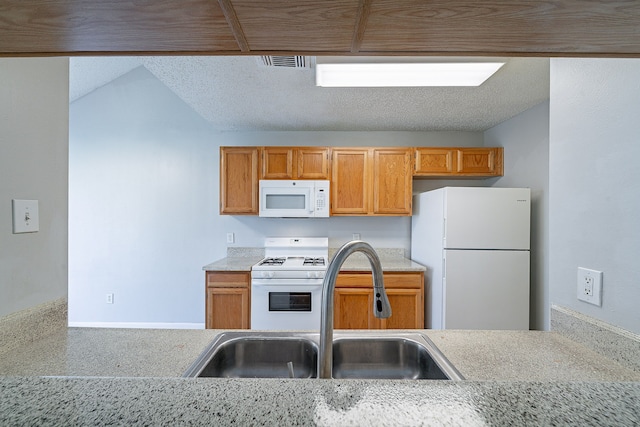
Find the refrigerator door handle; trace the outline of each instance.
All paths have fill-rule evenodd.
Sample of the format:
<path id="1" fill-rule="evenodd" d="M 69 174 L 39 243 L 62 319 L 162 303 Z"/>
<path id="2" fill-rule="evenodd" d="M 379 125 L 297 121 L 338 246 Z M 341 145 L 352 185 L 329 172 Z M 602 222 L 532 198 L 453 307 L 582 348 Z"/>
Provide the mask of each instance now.
<path id="1" fill-rule="evenodd" d="M 442 261 L 442 278 L 445 279 L 446 279 L 446 258 L 443 258 Z"/>
<path id="2" fill-rule="evenodd" d="M 443 228 L 442 230 L 443 242 L 446 246 L 446 239 L 447 238 L 446 231 L 447 231 L 446 224 L 446 218 L 443 218 Z"/>

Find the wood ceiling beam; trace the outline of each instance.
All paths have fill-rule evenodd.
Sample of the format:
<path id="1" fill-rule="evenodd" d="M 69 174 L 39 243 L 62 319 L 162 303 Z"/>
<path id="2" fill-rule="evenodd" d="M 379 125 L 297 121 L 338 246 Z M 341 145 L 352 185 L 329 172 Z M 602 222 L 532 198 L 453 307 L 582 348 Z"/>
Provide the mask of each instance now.
<path id="1" fill-rule="evenodd" d="M 635 0 L 428 0 L 217 0 L 131 0 L 0 0 L 0 56 L 163 55 L 232 55 L 457 56 L 640 57 L 640 0 Z"/>
<path id="2" fill-rule="evenodd" d="M 234 8 L 230 0 L 218 0 L 219 5 L 222 10 L 226 20 L 235 38 L 242 53 L 250 53 L 250 47 L 243 30 Z"/>
<path id="3" fill-rule="evenodd" d="M 351 53 L 355 54 L 359 52 L 364 36 L 366 29 L 367 21 L 370 13 L 372 0 L 360 0 L 359 4 L 358 9 L 355 26 L 354 33 L 351 45 Z"/>

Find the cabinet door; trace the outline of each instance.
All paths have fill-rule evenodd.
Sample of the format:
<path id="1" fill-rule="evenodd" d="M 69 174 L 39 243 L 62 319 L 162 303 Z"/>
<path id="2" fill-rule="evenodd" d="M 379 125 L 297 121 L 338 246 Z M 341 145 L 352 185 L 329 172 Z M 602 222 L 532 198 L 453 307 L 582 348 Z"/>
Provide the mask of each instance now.
<path id="1" fill-rule="evenodd" d="M 250 325 L 249 289 L 243 288 L 222 288 L 208 287 L 206 295 L 206 328 L 211 329 L 248 329 Z"/>
<path id="2" fill-rule="evenodd" d="M 368 149 L 333 148 L 332 153 L 332 160 L 331 171 L 332 175 L 331 184 L 331 215 L 367 215 L 370 211 L 370 195 L 371 191 L 370 172 L 370 157 Z"/>
<path id="3" fill-rule="evenodd" d="M 387 294 L 392 310 L 392 316 L 386 319 L 379 319 L 383 329 L 424 329 L 424 307 L 423 294 L 420 289 L 387 289 Z"/>
<path id="4" fill-rule="evenodd" d="M 455 162 L 457 159 L 456 155 L 456 150 L 449 148 L 417 148 L 415 151 L 415 156 L 414 175 L 419 176 L 433 176 L 446 175 L 454 173 Z"/>
<path id="5" fill-rule="evenodd" d="M 261 154 L 262 159 L 261 172 L 261 179 L 294 179 L 294 148 L 288 147 L 262 147 Z"/>
<path id="6" fill-rule="evenodd" d="M 323 180 L 330 179 L 329 168 L 329 149 L 326 147 L 300 147 L 296 149 L 296 160 L 297 168 L 296 175 L 297 179 L 310 179 Z"/>
<path id="7" fill-rule="evenodd" d="M 412 195 L 412 187 L 411 150 L 406 148 L 387 148 L 383 149 L 373 149 L 373 155 L 374 159 L 373 163 L 374 167 L 373 178 L 373 194 L 374 204 L 373 213 L 379 215 L 411 215 Z"/>
<path id="8" fill-rule="evenodd" d="M 220 152 L 220 214 L 258 214 L 258 147 L 221 147 Z"/>
<path id="9" fill-rule="evenodd" d="M 208 271 L 206 274 L 206 285 L 205 320 L 206 328 L 221 329 L 248 329 L 250 326 L 250 272 L 218 272 Z"/>
<path id="10" fill-rule="evenodd" d="M 336 288 L 334 292 L 334 329 L 376 329 L 378 328 L 372 312 L 373 304 L 373 293 L 372 289 L 362 288 Z"/>
<path id="11" fill-rule="evenodd" d="M 456 174 L 463 175 L 501 176 L 503 173 L 503 147 L 494 147 L 492 148 L 467 148 L 458 150 L 457 155 L 457 163 Z"/>
<path id="12" fill-rule="evenodd" d="M 417 147 L 415 151 L 415 160 L 413 173 L 415 177 L 440 177 L 463 176 L 484 178 L 503 175 L 503 147 L 458 147 L 454 148 L 442 147 Z"/>
<path id="13" fill-rule="evenodd" d="M 390 272 L 384 273 L 385 288 L 392 308 L 392 316 L 387 319 L 377 319 L 373 313 L 373 301 L 372 274 L 368 272 L 343 272 L 339 274 L 336 283 L 334 303 L 334 327 L 341 329 L 424 329 L 424 272 L 416 272 Z"/>

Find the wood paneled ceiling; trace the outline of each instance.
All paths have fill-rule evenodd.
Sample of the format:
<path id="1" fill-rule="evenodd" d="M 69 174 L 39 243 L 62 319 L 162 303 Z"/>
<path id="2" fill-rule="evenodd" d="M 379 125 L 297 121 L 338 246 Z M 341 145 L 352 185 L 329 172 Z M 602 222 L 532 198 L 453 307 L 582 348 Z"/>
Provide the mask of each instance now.
<path id="1" fill-rule="evenodd" d="M 259 55 L 263 54 L 358 55 L 469 55 L 502 56 L 616 56 L 640 57 L 640 0 L 404 0 L 127 0 L 3 0 L 0 4 L 0 56 L 99 55 Z"/>

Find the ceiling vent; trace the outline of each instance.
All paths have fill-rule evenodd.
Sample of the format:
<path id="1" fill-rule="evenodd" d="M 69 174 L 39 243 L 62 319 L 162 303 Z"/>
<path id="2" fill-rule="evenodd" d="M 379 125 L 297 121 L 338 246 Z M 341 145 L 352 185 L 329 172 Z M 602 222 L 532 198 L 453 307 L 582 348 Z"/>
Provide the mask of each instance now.
<path id="1" fill-rule="evenodd" d="M 269 67 L 299 68 L 308 69 L 312 68 L 312 64 L 314 57 L 302 56 L 260 56 L 259 59 L 260 64 Z"/>

